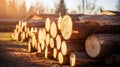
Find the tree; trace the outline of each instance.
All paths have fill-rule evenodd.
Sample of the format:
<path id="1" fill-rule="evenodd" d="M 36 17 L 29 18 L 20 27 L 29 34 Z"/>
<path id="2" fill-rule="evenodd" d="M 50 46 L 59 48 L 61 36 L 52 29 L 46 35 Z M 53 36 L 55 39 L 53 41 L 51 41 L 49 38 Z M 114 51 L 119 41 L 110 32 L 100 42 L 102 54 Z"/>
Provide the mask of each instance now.
<path id="1" fill-rule="evenodd" d="M 116 5 L 117 9 L 118 10 L 120 11 L 120 0 L 119 0 L 117 6 Z"/>
<path id="2" fill-rule="evenodd" d="M 81 0 L 81 5 L 79 6 L 78 7 L 80 13 L 87 14 L 94 14 L 98 9 L 98 12 L 101 8 L 96 6 L 95 2 L 93 3 L 92 3 L 88 0 Z"/>
<path id="3" fill-rule="evenodd" d="M 56 14 L 61 14 L 61 16 L 64 16 L 65 15 L 67 10 L 65 5 L 64 0 L 60 0 L 60 2 L 56 9 Z"/>

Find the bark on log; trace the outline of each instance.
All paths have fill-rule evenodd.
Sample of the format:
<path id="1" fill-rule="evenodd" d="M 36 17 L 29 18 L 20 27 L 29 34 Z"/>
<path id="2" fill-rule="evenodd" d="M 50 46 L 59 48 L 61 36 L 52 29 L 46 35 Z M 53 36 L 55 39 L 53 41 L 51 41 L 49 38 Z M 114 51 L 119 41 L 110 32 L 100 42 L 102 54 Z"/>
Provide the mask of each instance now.
<path id="1" fill-rule="evenodd" d="M 105 63 L 108 65 L 120 65 L 120 54 L 113 54 L 111 55 L 107 57 L 106 56 Z"/>
<path id="2" fill-rule="evenodd" d="M 110 54 L 114 51 L 115 51 L 116 44 L 117 45 L 120 41 L 120 35 L 116 34 L 94 34 L 90 36 L 86 39 L 85 46 L 85 48 L 88 55 L 93 58 L 101 58 L 106 56 Z"/>
<path id="3" fill-rule="evenodd" d="M 73 52 L 71 53 L 70 54 L 70 65 L 72 66 L 83 65 L 93 63 L 100 62 L 100 58 L 99 60 L 97 59 L 93 59 L 88 56 L 85 52 Z"/>
<path id="4" fill-rule="evenodd" d="M 69 55 L 63 55 L 60 51 L 58 54 L 58 60 L 59 64 L 69 64 Z"/>
<path id="5" fill-rule="evenodd" d="M 61 51 L 63 54 L 64 55 L 68 55 L 73 51 L 85 51 L 85 43 L 84 42 L 76 41 L 78 42 L 72 41 L 62 41 L 61 50 Z"/>
<path id="6" fill-rule="evenodd" d="M 48 18 L 46 18 L 45 22 L 45 26 L 46 32 L 49 32 L 51 24 L 51 20 Z"/>

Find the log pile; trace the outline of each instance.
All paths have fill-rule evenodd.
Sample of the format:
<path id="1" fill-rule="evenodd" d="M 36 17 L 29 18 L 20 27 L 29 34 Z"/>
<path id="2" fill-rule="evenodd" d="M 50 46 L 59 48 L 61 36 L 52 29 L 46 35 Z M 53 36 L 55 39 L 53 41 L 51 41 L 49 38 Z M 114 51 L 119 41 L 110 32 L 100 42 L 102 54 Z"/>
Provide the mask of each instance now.
<path id="1" fill-rule="evenodd" d="M 94 63 L 98 63 L 103 61 L 104 60 L 106 64 L 116 64 L 120 63 L 120 48 L 119 50 L 120 44 L 119 46 L 120 42 L 120 16 L 99 16 L 87 15 L 85 16 L 83 15 L 75 17 L 75 18 L 68 15 L 63 16 L 65 17 L 60 17 L 56 20 L 48 18 L 39 26 L 40 25 L 33 26 L 34 23 L 31 24 L 26 22 L 20 21 L 18 25 L 16 25 L 16 28 L 12 34 L 12 38 L 15 40 L 22 41 L 27 41 L 28 45 L 28 50 L 29 52 L 33 52 L 38 51 L 36 52 L 44 54 L 45 59 L 46 58 L 50 58 L 58 61 L 60 65 L 61 64 L 69 64 L 72 66 L 89 64 Z M 76 20 L 71 20 L 74 18 L 74 19 L 76 18 L 78 17 L 78 19 Z M 94 19 L 92 18 L 93 16 L 94 18 Z M 111 60 L 110 61 L 110 62 L 107 61 Z"/>

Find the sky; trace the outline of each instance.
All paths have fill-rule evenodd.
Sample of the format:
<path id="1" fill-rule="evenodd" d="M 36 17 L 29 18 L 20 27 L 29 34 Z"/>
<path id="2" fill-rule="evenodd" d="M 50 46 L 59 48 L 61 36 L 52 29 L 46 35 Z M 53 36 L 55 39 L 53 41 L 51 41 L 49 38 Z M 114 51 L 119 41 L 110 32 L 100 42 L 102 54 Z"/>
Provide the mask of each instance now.
<path id="1" fill-rule="evenodd" d="M 51 13 L 52 11 L 54 13 L 53 9 L 54 11 L 56 6 L 59 2 L 59 0 L 25 0 L 26 6 L 26 7 L 28 11 L 31 6 L 35 6 L 37 4 L 42 5 L 45 10 L 45 12 Z M 118 1 L 119 0 L 88 0 L 90 1 L 94 2 L 92 3 L 96 2 L 97 7 L 101 7 L 106 10 L 114 10 L 114 11 L 118 9 L 116 9 L 116 5 Z M 78 9 L 79 8 L 75 7 L 81 4 L 81 0 L 64 0 L 65 3 L 69 13 L 71 11 L 73 10 L 78 11 Z M 17 0 L 19 5 L 20 4 L 22 3 L 19 3 L 24 1 L 24 0 Z"/>

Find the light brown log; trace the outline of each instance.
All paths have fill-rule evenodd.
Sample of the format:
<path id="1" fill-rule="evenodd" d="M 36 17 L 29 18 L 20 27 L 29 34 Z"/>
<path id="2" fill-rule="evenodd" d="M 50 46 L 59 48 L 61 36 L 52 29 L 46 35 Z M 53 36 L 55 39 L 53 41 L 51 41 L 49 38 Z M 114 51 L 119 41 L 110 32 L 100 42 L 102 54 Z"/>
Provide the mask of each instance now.
<path id="1" fill-rule="evenodd" d="M 111 55 L 106 57 L 105 59 L 105 63 L 108 65 L 116 65 L 116 64 L 120 65 L 120 54 L 113 54 Z"/>
<path id="2" fill-rule="evenodd" d="M 46 44 L 44 40 L 43 40 L 41 44 L 41 50 L 45 50 Z"/>
<path id="3" fill-rule="evenodd" d="M 62 19 L 61 15 L 58 19 L 58 23 L 57 26 L 60 31 L 61 29 L 61 25 Z"/>
<path id="4" fill-rule="evenodd" d="M 69 55 L 71 52 L 76 51 L 85 51 L 85 46 L 84 42 L 76 41 L 78 42 L 72 41 L 62 41 L 61 50 L 61 51 L 63 54 L 64 55 Z"/>
<path id="5" fill-rule="evenodd" d="M 85 45 L 85 49 L 88 55 L 93 58 L 101 58 L 106 56 L 112 53 L 114 53 L 112 52 L 116 49 L 114 49 L 116 46 L 120 41 L 120 35 L 116 34 L 94 34 L 90 36 L 86 39 Z"/>
<path id="6" fill-rule="evenodd" d="M 70 65 L 72 66 L 83 65 L 93 63 L 100 62 L 100 59 L 93 59 L 88 56 L 85 52 L 73 52 L 71 53 L 70 54 Z"/>
<path id="7" fill-rule="evenodd" d="M 57 35 L 56 40 L 56 47 L 59 51 L 60 50 L 63 39 L 64 40 L 62 36 L 61 35 Z"/>
<path id="8" fill-rule="evenodd" d="M 28 52 L 35 52 L 37 50 L 33 47 L 32 42 L 31 38 L 28 42 Z"/>
<path id="9" fill-rule="evenodd" d="M 41 50 L 41 45 L 38 41 L 38 45 L 37 43 L 38 46 L 37 51 L 39 53 L 43 52 Z"/>
<path id="10" fill-rule="evenodd" d="M 26 33 L 24 32 L 22 32 L 21 35 L 21 40 L 22 42 L 25 41 L 26 37 Z"/>
<path id="11" fill-rule="evenodd" d="M 56 47 L 56 44 L 55 46 L 56 42 L 54 38 L 50 38 L 50 47 L 52 48 Z"/>
<path id="12" fill-rule="evenodd" d="M 51 20 L 48 18 L 46 18 L 45 22 L 45 26 L 46 32 L 49 32 L 51 24 Z"/>
<path id="13" fill-rule="evenodd" d="M 56 23 L 54 21 L 51 23 L 50 30 L 50 34 L 54 39 L 56 37 L 58 33 L 58 29 Z"/>
<path id="14" fill-rule="evenodd" d="M 83 15 L 77 18 L 82 22 L 96 22 L 101 24 L 102 23 L 110 24 L 111 23 L 119 23 L 120 19 L 119 20 L 120 16 L 115 16 L 101 15 Z"/>
<path id="15" fill-rule="evenodd" d="M 46 41 L 45 39 L 46 42 L 47 47 L 50 43 L 50 34 L 48 32 L 46 35 Z"/>
<path id="16" fill-rule="evenodd" d="M 120 33 L 120 28 L 119 30 L 120 26 L 120 23 L 117 22 L 119 21 L 115 22 L 116 20 L 105 22 L 97 22 L 87 21 L 83 23 L 81 22 L 83 21 L 78 22 L 72 21 L 71 17 L 67 15 L 63 17 L 62 24 L 61 32 L 64 39 L 68 40 L 69 39 L 86 39 L 86 36 L 87 38 L 90 34 L 95 33 Z M 72 32 L 75 31 L 76 31 L 76 33 Z M 92 17 L 91 20 L 93 20 Z"/>
<path id="17" fill-rule="evenodd" d="M 63 55 L 60 51 L 58 54 L 58 60 L 59 64 L 69 64 L 69 55 Z"/>
<path id="18" fill-rule="evenodd" d="M 50 46 L 46 46 L 45 49 L 44 57 L 47 58 L 53 58 L 53 48 L 50 48 Z"/>
<path id="19" fill-rule="evenodd" d="M 53 48 L 53 55 L 54 59 L 58 60 L 58 53 L 61 51 L 56 48 Z"/>
<path id="20" fill-rule="evenodd" d="M 44 39 L 45 41 L 46 34 L 45 30 L 42 29 L 44 28 L 40 28 L 38 34 L 38 39 L 41 44 Z"/>

